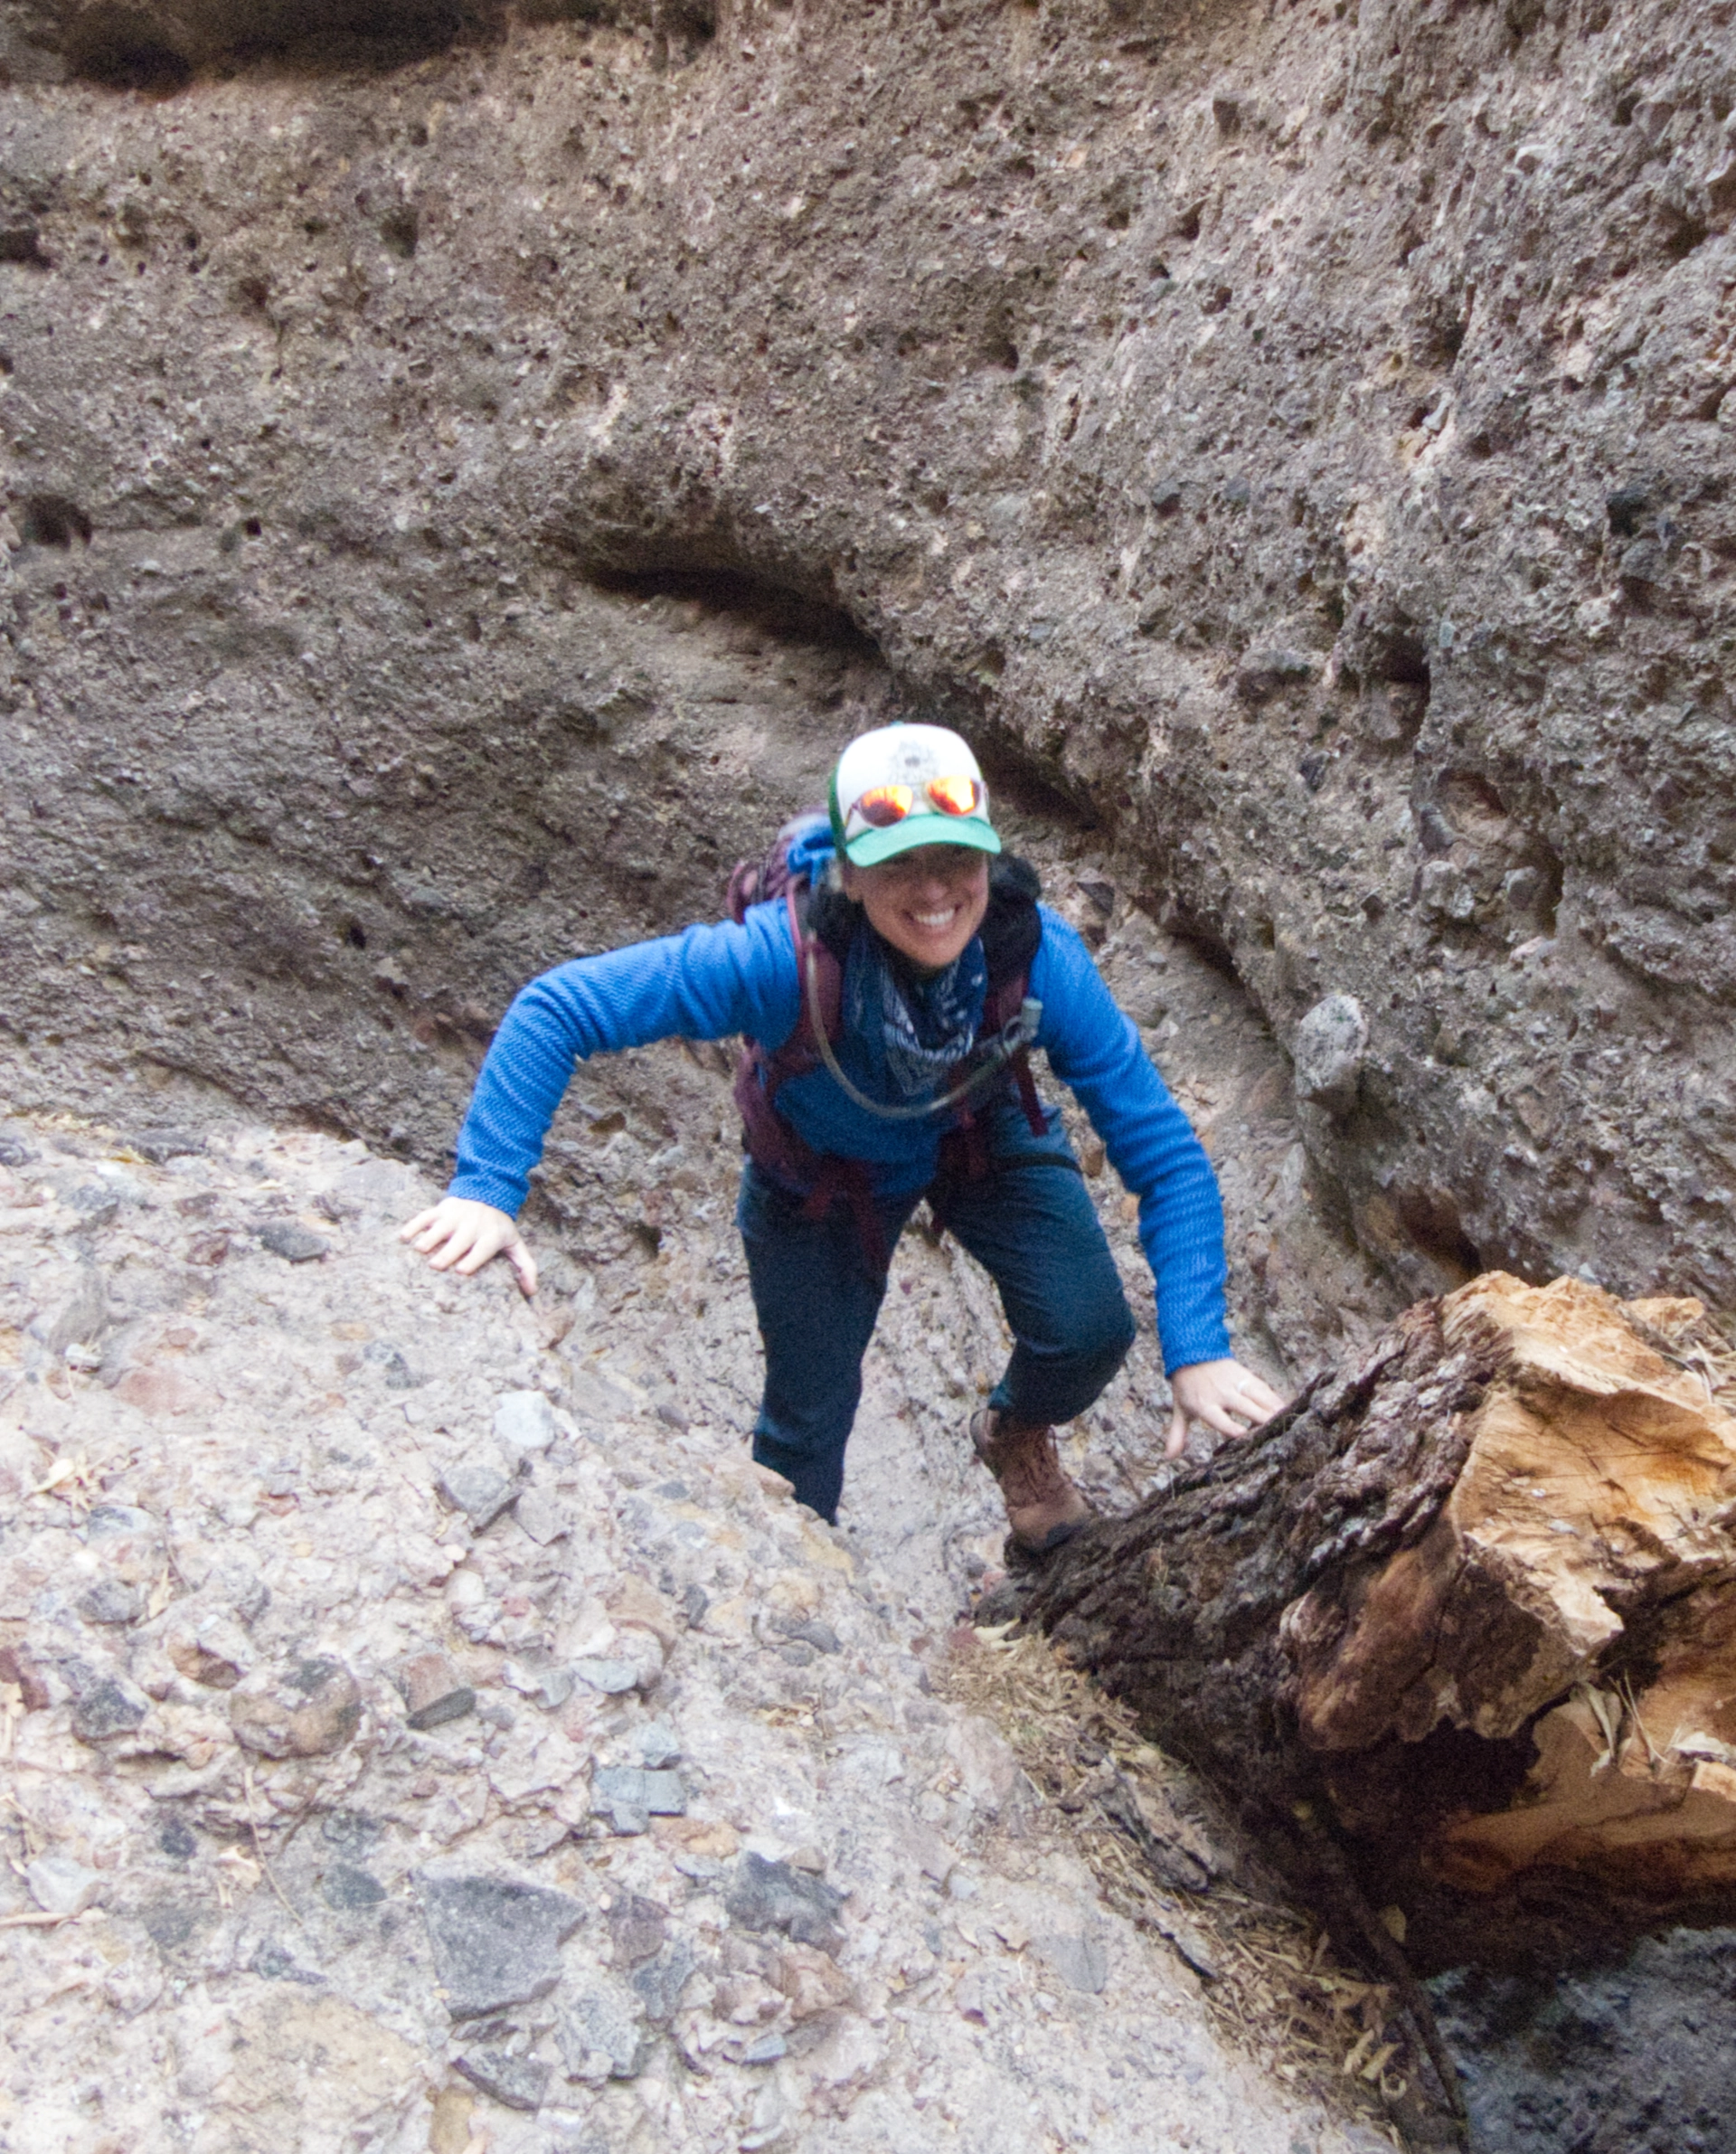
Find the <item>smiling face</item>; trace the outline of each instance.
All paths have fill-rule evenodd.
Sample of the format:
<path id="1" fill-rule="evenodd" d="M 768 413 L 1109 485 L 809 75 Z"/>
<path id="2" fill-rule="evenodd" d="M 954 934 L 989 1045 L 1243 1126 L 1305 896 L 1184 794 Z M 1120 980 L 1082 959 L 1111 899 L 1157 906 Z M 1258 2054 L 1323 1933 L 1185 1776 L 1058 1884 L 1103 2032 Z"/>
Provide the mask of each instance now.
<path id="1" fill-rule="evenodd" d="M 871 924 L 882 938 L 924 972 L 939 971 L 961 954 L 982 923 L 989 902 L 988 855 L 959 846 L 934 845 L 911 849 L 877 865 L 863 868 L 845 864 L 841 870 L 845 894 L 863 904 Z"/>

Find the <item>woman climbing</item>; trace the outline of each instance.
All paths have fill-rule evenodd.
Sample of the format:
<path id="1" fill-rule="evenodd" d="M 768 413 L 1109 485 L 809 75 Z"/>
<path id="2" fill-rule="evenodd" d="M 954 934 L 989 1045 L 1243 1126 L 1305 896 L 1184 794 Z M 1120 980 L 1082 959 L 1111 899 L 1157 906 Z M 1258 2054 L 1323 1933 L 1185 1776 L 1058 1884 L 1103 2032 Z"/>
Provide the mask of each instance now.
<path id="1" fill-rule="evenodd" d="M 968 1430 L 976 1453 L 1000 1484 L 1014 1542 L 1042 1554 L 1076 1533 L 1090 1508 L 1057 1461 L 1054 1430 L 1096 1401 L 1124 1360 L 1135 1331 L 1115 1265 L 1057 1111 L 1038 1101 L 1027 1058 L 1039 1046 L 1086 1111 L 1139 1211 L 1174 1406 L 1165 1450 L 1177 1456 L 1194 1420 L 1228 1436 L 1245 1435 L 1284 1402 L 1228 1353 L 1222 1206 L 1211 1163 L 1072 928 L 1038 902 L 1035 874 L 1000 848 L 978 765 L 958 734 L 932 724 L 878 728 L 851 742 L 833 772 L 828 817 L 789 827 L 766 868 L 732 884 L 733 920 L 561 965 L 519 994 L 493 1041 L 464 1123 L 449 1193 L 401 1230 L 435 1269 L 469 1275 L 503 1253 L 529 1295 L 537 1271 L 514 1220 L 575 1061 L 673 1036 L 749 1041 L 737 1086 L 748 1151 L 737 1213 L 767 1364 L 752 1456 L 790 1479 L 797 1499 L 835 1521 L 865 1350 L 885 1292 L 889 1253 L 920 1198 L 995 1280 L 1015 1344 L 1005 1373 Z"/>

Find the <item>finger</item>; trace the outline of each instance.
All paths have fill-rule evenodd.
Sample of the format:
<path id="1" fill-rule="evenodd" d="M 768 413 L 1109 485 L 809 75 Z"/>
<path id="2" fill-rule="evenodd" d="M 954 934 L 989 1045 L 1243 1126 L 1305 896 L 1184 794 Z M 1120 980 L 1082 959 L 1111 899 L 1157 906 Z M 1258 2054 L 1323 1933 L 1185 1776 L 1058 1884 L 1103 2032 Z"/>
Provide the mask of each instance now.
<path id="1" fill-rule="evenodd" d="M 1182 1455 L 1187 1442 L 1188 1416 L 1180 1405 L 1176 1404 L 1173 1410 L 1165 1448 L 1165 1459 L 1173 1460 Z"/>
<path id="2" fill-rule="evenodd" d="M 398 1238 L 401 1241 L 408 1242 L 427 1228 L 436 1218 L 436 1208 L 429 1208 L 419 1214 L 400 1229 Z"/>
<path id="3" fill-rule="evenodd" d="M 412 1245 L 420 1253 L 428 1254 L 439 1247 L 452 1235 L 459 1232 L 459 1223 L 453 1223 L 435 1215 L 430 1224 L 417 1237 Z"/>
<path id="4" fill-rule="evenodd" d="M 535 1295 L 537 1281 L 537 1270 L 534 1259 L 529 1248 L 521 1238 L 516 1237 L 507 1245 L 505 1252 L 516 1275 L 521 1292 L 528 1299 Z"/>
<path id="5" fill-rule="evenodd" d="M 498 1252 L 499 1245 L 490 1234 L 483 1233 L 466 1244 L 467 1252 L 457 1264 L 457 1269 L 460 1276 L 472 1277 Z"/>
<path id="6" fill-rule="evenodd" d="M 1250 1375 L 1243 1382 L 1241 1387 L 1241 1397 L 1267 1418 L 1282 1410 L 1287 1403 L 1282 1396 L 1262 1380 Z"/>
<path id="7" fill-rule="evenodd" d="M 1195 1416 L 1219 1433 L 1230 1437 L 1243 1438 L 1250 1432 L 1250 1424 L 1235 1418 L 1233 1413 L 1216 1401 L 1201 1403 L 1195 1410 Z"/>

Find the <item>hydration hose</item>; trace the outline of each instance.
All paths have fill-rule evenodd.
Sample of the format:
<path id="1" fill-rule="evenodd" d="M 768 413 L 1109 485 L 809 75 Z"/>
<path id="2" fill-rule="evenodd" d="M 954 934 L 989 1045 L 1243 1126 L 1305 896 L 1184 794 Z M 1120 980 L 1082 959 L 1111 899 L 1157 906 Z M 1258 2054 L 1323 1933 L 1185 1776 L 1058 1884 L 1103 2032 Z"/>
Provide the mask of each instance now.
<path id="1" fill-rule="evenodd" d="M 946 1095 L 924 1103 L 902 1106 L 885 1105 L 872 1099 L 853 1083 L 837 1062 L 826 1032 L 816 962 L 810 949 L 804 967 L 810 1024 L 821 1062 L 851 1102 L 878 1119 L 892 1121 L 914 1121 L 948 1111 L 969 1101 L 986 1089 L 1018 1053 L 1035 1044 L 1043 1008 L 1040 999 L 1025 997 L 1018 1016 L 980 1048 L 987 1059 Z"/>

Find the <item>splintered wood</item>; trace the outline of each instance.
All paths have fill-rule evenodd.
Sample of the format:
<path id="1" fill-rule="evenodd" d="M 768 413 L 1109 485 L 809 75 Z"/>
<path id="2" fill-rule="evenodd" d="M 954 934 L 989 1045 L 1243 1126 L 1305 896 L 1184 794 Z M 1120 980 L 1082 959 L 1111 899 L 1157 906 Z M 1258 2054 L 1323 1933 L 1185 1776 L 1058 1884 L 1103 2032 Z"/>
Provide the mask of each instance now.
<path id="1" fill-rule="evenodd" d="M 1531 1925 L 1590 1920 L 1590 1907 L 1736 1904 L 1736 1421 L 1729 1351 L 1695 1300 L 1621 1301 L 1572 1279 L 1536 1289 L 1495 1272 L 1405 1313 L 1360 1368 L 1320 1380 L 1269 1431 L 1181 1478 L 1167 1497 L 1082 1535 L 1039 1582 L 1031 1608 L 1077 1660 L 1136 1704 L 1156 1736 L 1199 1763 L 1281 1838 L 1287 1816 L 1330 1815 L 1370 1899 L 1426 1911 L 1427 1957 L 1474 1942 L 1478 1903 L 1515 1951 Z"/>
<path id="2" fill-rule="evenodd" d="M 1627 1313 L 1593 1290 L 1563 1282 L 1541 1293 L 1515 1290 L 1515 1374 L 1511 1395 L 1498 1394 L 1472 1460 L 1481 1469 L 1461 1513 L 1467 1536 L 1508 1555 L 1535 1599 L 1541 1629 L 1582 1649 L 1571 1671 L 1577 1689 L 1533 1727 L 1538 1757 L 1519 1805 L 1505 1816 L 1467 1819 L 1448 1836 L 1439 1854 L 1443 1869 L 1472 1886 L 1539 1862 L 1594 1871 L 1634 1891 L 1683 1897 L 1736 1879 L 1736 1422 L 1714 1403 L 1704 1378 L 1675 1368 L 1637 1333 L 1637 1325 L 1667 1341 L 1690 1336 L 1703 1313 L 1697 1302 L 1636 1302 Z"/>
<path id="3" fill-rule="evenodd" d="M 1390 1732 L 1415 1743 L 1443 1722 L 1497 1740 L 1531 1727 L 1537 1760 L 1510 1807 L 1445 1821 L 1429 1857 L 1437 1875 L 1468 1890 L 1487 1890 L 1535 1863 L 1594 1871 L 1633 1888 L 1675 1894 L 1736 1878 L 1736 1421 L 1714 1404 L 1704 1378 L 1676 1366 L 1646 1340 L 1688 1334 L 1704 1314 L 1697 1302 L 1621 1303 L 1571 1279 L 1537 1290 L 1493 1273 L 1448 1296 L 1440 1313 L 1447 1344 L 1494 1346 L 1500 1371 L 1470 1421 L 1468 1452 L 1450 1497 L 1420 1543 L 1336 1585 L 1335 1613 L 1312 1592 L 1285 1619 L 1297 1671 L 1297 1709 L 1305 1741 L 1316 1750 L 1366 1749 Z"/>

